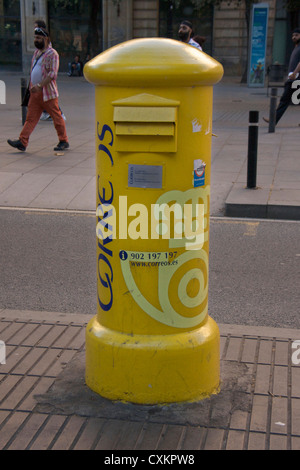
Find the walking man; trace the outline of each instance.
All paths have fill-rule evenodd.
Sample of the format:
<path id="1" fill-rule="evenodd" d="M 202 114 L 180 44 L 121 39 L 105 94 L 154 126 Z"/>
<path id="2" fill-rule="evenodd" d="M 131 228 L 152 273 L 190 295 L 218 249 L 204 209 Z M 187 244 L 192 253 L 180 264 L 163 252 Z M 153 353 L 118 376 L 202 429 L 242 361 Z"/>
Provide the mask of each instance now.
<path id="1" fill-rule="evenodd" d="M 277 124 L 287 109 L 291 102 L 292 96 L 295 90 L 292 86 L 293 82 L 298 78 L 300 70 L 300 28 L 296 28 L 292 34 L 292 40 L 295 45 L 290 58 L 288 69 L 288 78 L 284 85 L 284 90 L 277 108 L 276 111 L 275 123 Z M 269 122 L 268 118 L 263 117 L 264 122 Z"/>
<path id="2" fill-rule="evenodd" d="M 39 27 L 34 29 L 34 44 L 36 48 L 32 59 L 30 81 L 30 100 L 29 98 L 27 117 L 25 123 L 18 140 L 12 140 L 8 139 L 8 144 L 21 151 L 25 151 L 27 147 L 30 136 L 37 124 L 43 111 L 48 112 L 52 118 L 59 140 L 58 146 L 54 147 L 54 151 L 61 151 L 69 148 L 68 138 L 66 132 L 65 122 L 61 114 L 58 103 L 58 91 L 56 82 L 59 66 L 59 54 L 50 45 L 50 40 L 48 31 L 44 28 Z"/>

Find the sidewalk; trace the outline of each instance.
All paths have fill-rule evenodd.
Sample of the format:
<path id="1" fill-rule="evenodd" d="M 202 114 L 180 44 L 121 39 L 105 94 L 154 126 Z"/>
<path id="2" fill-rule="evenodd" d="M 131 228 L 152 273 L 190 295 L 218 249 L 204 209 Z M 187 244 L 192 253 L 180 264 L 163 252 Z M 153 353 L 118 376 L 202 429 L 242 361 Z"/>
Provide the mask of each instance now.
<path id="1" fill-rule="evenodd" d="M 110 402 L 91 392 L 84 384 L 84 362 L 85 326 L 89 319 L 86 315 L 4 310 L 0 306 L 0 339 L 6 345 L 6 365 L 0 365 L 0 449 L 69 449 L 140 450 L 256 449 L 300 450 L 300 365 L 293 364 L 293 341 L 300 340 L 300 330 L 295 330 L 220 324 L 222 381 L 220 393 L 198 403 L 166 406 L 143 406 Z M 268 125 L 262 122 L 262 115 L 268 115 L 269 101 L 265 89 L 251 89 L 229 80 L 225 80 L 214 89 L 213 139 L 212 148 L 211 216 L 238 216 L 300 219 L 299 107 L 290 107 L 273 134 L 268 134 Z M 7 138 L 17 138 L 21 128 L 20 74 L 1 74 L 7 86 L 7 105 L 0 107 L 0 209 L 19 208 L 42 210 L 95 211 L 94 88 L 80 78 L 59 77 L 60 104 L 66 116 L 71 149 L 62 156 L 55 154 L 56 135 L 52 123 L 40 121 L 26 153 L 16 152 L 6 144 Z M 257 190 L 246 189 L 248 122 L 249 110 L 259 110 L 260 116 L 257 183 Z"/>
<path id="2" fill-rule="evenodd" d="M 221 375 L 222 381 L 220 393 L 198 403 L 176 404 L 165 406 L 144 406 L 108 401 L 88 389 L 84 383 L 85 358 L 84 353 L 86 315 L 62 314 L 47 312 L 20 312 L 2 310 L 0 314 L 0 338 L 6 343 L 7 355 L 6 365 L 0 365 L 0 449 L 73 450 L 101 449 L 106 450 L 170 450 L 174 451 L 201 450 L 300 450 L 300 365 L 292 365 L 292 340 L 300 338 L 300 330 L 276 329 L 227 325 L 219 325 L 221 337 Z"/>
<path id="3" fill-rule="evenodd" d="M 278 218 L 300 220 L 300 162 L 299 158 L 300 124 L 299 106 L 291 106 L 278 125 L 275 133 L 269 133 L 267 124 L 261 118 L 269 114 L 269 100 L 266 89 L 250 88 L 228 79 L 225 79 L 214 87 L 213 133 L 218 137 L 213 137 L 212 146 L 211 215 L 223 215 L 243 217 Z M 0 138 L 0 207 L 25 207 L 32 208 L 95 211 L 95 196 L 94 87 L 82 78 L 59 77 L 60 104 L 67 117 L 67 127 L 71 148 L 63 157 L 52 152 L 57 139 L 53 124 L 49 122 L 40 122 L 37 129 L 32 135 L 28 149 L 24 154 L 7 146 L 7 138 L 17 138 L 22 127 L 20 101 L 20 74 L 2 74 L 1 78 L 7 85 L 7 104 L 0 108 L 1 133 Z M 260 111 L 257 177 L 257 189 L 246 189 L 247 179 L 248 119 L 250 110 Z"/>
<path id="4" fill-rule="evenodd" d="M 225 83 L 216 85 L 214 95 L 214 131 L 218 136 L 212 142 L 212 196 L 218 198 L 220 190 L 219 185 L 223 185 L 228 192 L 224 191 L 223 195 L 225 200 L 225 215 L 236 217 L 248 217 L 300 220 L 300 167 L 299 154 L 300 132 L 300 119 L 299 106 L 290 106 L 276 127 L 274 134 L 269 132 L 269 126 L 262 120 L 263 116 L 269 117 L 270 98 L 267 97 L 266 89 L 256 88 L 249 89 L 244 85 L 237 84 L 233 86 L 228 84 L 225 78 Z M 257 189 L 247 189 L 248 122 L 250 110 L 259 111 L 259 121 L 257 163 Z M 282 91 L 279 87 L 278 92 L 278 101 Z"/>

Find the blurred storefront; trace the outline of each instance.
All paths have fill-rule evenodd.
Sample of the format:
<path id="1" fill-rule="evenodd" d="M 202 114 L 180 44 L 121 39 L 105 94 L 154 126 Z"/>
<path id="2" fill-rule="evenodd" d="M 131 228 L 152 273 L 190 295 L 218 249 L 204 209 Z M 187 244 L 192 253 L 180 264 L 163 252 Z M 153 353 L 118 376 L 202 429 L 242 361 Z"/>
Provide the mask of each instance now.
<path id="1" fill-rule="evenodd" d="M 201 9 L 197 8 L 197 5 L 187 0 L 176 1 L 164 0 L 160 0 L 160 8 L 159 35 L 162 37 L 178 38 L 178 28 L 179 24 L 182 19 L 187 19 L 191 21 L 193 25 L 193 30 L 194 36 L 201 37 L 201 46 L 204 51 L 210 55 L 212 55 L 213 25 L 213 15 L 214 11 L 212 5 L 207 5 L 206 8 Z"/>
<path id="2" fill-rule="evenodd" d="M 28 71 L 34 49 L 33 36 L 35 21 L 41 19 L 45 21 L 49 29 L 53 46 L 60 54 L 60 72 L 68 70 L 68 62 L 72 61 L 76 54 L 80 56 L 83 63 L 89 53 L 92 56 L 99 54 L 105 48 L 110 47 L 107 28 L 108 23 L 117 26 L 117 30 L 121 32 L 116 23 L 121 19 L 114 13 L 117 8 L 117 3 L 111 0 L 0 0 L 0 65 L 7 70 Z M 130 37 L 126 34 L 115 37 L 120 42 Z M 112 21 L 110 17 L 116 17 L 116 21 Z M 105 23 L 103 17 L 107 18 Z"/>
<path id="3" fill-rule="evenodd" d="M 0 0 L 0 64 L 7 69 L 12 70 L 21 70 L 22 66 L 22 48 L 21 25 L 20 0 Z"/>
<path id="4" fill-rule="evenodd" d="M 103 50 L 102 37 L 103 39 L 102 24 L 102 1 L 100 0 L 89 2 L 85 0 L 68 0 L 68 2 L 61 0 L 59 1 L 48 1 L 48 9 L 47 13 L 49 28 L 53 45 L 60 55 L 60 66 L 66 70 L 68 62 L 73 59 L 78 54 L 83 63 L 88 55 L 94 56 Z"/>
<path id="5" fill-rule="evenodd" d="M 160 36 L 177 39 L 178 25 L 183 18 L 193 21 L 194 34 L 204 37 L 203 50 L 223 64 L 226 75 L 241 76 L 247 68 L 249 37 L 249 17 L 252 1 L 241 0 L 238 5 L 235 0 L 217 1 L 219 0 L 0 0 L 0 67 L 11 70 L 28 71 L 34 49 L 33 40 L 34 23 L 38 19 L 45 20 L 49 29 L 53 46 L 60 54 L 60 72 L 67 72 L 69 63 L 78 54 L 83 63 L 88 55 L 93 57 L 108 48 L 132 38 Z M 291 30 L 300 24 L 299 8 L 295 7 L 300 0 L 262 0 L 269 4 L 269 15 L 267 41 L 267 65 L 277 62 L 286 65 L 292 48 L 291 37 Z"/>

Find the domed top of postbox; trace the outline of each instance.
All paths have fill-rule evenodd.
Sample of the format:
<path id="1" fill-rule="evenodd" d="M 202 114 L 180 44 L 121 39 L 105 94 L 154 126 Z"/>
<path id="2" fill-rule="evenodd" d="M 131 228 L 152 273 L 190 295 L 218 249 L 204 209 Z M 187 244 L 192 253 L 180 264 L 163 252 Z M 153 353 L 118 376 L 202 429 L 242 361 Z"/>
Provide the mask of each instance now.
<path id="1" fill-rule="evenodd" d="M 124 42 L 105 51 L 88 62 L 84 68 L 84 75 L 87 80 L 95 85 L 127 87 L 146 86 L 160 86 L 164 87 L 181 86 L 212 85 L 220 81 L 223 75 L 223 68 L 221 64 L 211 57 L 193 46 L 172 39 L 160 38 L 146 38 L 144 39 L 135 39 Z"/>

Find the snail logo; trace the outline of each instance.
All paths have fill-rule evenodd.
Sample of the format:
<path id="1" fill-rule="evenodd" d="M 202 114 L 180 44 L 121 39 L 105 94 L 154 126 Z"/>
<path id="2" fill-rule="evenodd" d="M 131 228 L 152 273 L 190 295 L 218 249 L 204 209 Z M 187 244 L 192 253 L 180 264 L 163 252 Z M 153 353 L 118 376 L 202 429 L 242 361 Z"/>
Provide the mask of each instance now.
<path id="1" fill-rule="evenodd" d="M 177 263 L 164 262 L 150 263 L 158 268 L 158 298 L 161 309 L 154 306 L 145 297 L 137 285 L 131 267 L 132 252 L 127 252 L 120 255 L 122 273 L 128 289 L 135 301 L 144 312 L 160 323 L 177 328 L 189 328 L 197 326 L 205 319 L 208 311 L 207 299 L 208 295 L 208 255 L 203 246 L 208 239 L 208 210 L 209 186 L 204 189 L 198 188 L 191 189 L 185 192 L 179 191 L 170 191 L 161 196 L 156 202 L 157 206 L 174 201 L 183 207 L 187 202 L 192 200 L 192 205 L 197 204 L 203 206 L 202 230 L 198 230 L 194 240 L 190 242 L 190 237 L 175 237 L 168 240 L 170 249 L 182 248 L 176 258 Z M 192 283 L 198 285 L 198 293 L 190 295 L 188 286 Z M 139 259 L 153 258 L 149 252 L 141 253 Z M 157 229 L 161 234 L 163 225 L 163 215 L 162 220 L 158 221 Z M 175 302 L 169 297 L 170 291 L 176 298 Z M 188 242 L 193 244 L 193 249 L 187 248 Z M 148 265 L 145 261 L 142 265 Z"/>

